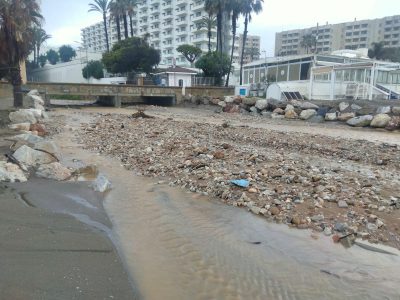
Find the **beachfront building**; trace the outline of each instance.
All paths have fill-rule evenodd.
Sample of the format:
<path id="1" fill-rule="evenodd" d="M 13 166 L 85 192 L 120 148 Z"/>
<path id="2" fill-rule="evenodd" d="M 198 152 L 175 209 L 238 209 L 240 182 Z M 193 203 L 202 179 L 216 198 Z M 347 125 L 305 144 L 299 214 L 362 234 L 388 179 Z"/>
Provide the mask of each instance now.
<path id="1" fill-rule="evenodd" d="M 249 91 L 258 91 L 262 89 L 267 89 L 267 97 L 283 100 L 290 100 L 297 97 L 292 93 L 297 93 L 301 98 L 323 100 L 350 99 L 400 99 L 400 63 L 395 63 L 378 61 L 367 58 L 365 52 L 346 50 L 327 55 L 314 54 L 267 58 L 245 65 L 243 75 L 244 85 L 249 87 Z"/>
<path id="2" fill-rule="evenodd" d="M 185 57 L 176 51 L 177 46 L 184 44 L 191 44 L 199 48 L 204 52 L 208 52 L 208 41 L 207 28 L 198 28 L 197 24 L 204 18 L 208 16 L 204 9 L 204 0 L 198 0 L 187 1 L 181 0 L 149 0 L 147 1 L 138 1 L 137 7 L 134 13 L 132 25 L 133 29 L 133 36 L 142 37 L 146 37 L 150 45 L 160 50 L 162 59 L 160 64 L 169 65 L 190 66 Z M 100 22 L 91 26 L 81 29 L 81 35 L 84 46 L 96 52 L 106 52 L 106 41 L 103 22 Z M 115 20 L 111 20 L 108 25 L 109 37 L 109 42 L 111 46 L 118 41 L 117 32 L 117 25 Z M 226 52 L 229 52 L 230 40 L 230 21 L 226 15 L 224 24 L 226 33 L 223 37 L 223 46 Z M 214 29 L 211 41 L 213 50 L 216 48 L 216 32 Z M 122 21 L 121 22 L 122 39 L 124 39 L 124 27 Z M 129 36 L 131 36 L 130 27 L 129 29 Z"/>
<path id="3" fill-rule="evenodd" d="M 351 22 L 336 24 L 329 24 L 321 25 L 309 28 L 290 30 L 276 33 L 275 46 L 275 55 L 281 56 L 307 54 L 313 52 L 320 54 L 329 54 L 333 51 L 344 49 L 351 49 L 353 50 L 365 48 L 370 48 L 372 43 L 384 42 L 385 46 L 390 47 L 400 47 L 400 15 L 371 20 L 355 20 Z M 310 47 L 306 47 L 302 44 L 303 36 L 312 35 L 317 39 L 315 44 Z"/>

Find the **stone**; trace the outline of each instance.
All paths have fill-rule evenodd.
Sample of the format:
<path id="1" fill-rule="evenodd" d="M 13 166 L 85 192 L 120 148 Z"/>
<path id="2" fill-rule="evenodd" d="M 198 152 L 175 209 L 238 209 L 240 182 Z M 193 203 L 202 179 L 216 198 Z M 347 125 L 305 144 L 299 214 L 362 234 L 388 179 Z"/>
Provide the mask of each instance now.
<path id="1" fill-rule="evenodd" d="M 220 151 L 217 151 L 213 153 L 213 157 L 216 159 L 221 159 L 225 158 L 225 156 L 224 152 Z"/>
<path id="2" fill-rule="evenodd" d="M 296 110 L 295 109 L 293 105 L 289 104 L 288 104 L 285 109 L 285 112 L 292 111 Z"/>
<path id="3" fill-rule="evenodd" d="M 29 105 L 31 107 L 37 109 L 44 110 L 44 107 L 43 107 L 45 103 L 41 96 L 37 95 L 28 95 Z"/>
<path id="4" fill-rule="evenodd" d="M 271 118 L 272 116 L 272 112 L 266 111 L 264 111 L 260 114 L 263 114 L 261 115 L 267 118 Z"/>
<path id="5" fill-rule="evenodd" d="M 326 121 L 336 121 L 337 119 L 337 113 L 335 112 L 333 113 L 326 113 L 325 118 Z"/>
<path id="6" fill-rule="evenodd" d="M 51 141 L 39 141 L 41 142 L 34 143 L 33 149 L 45 152 L 50 154 L 60 159 L 60 153 L 59 149 L 55 143 Z"/>
<path id="7" fill-rule="evenodd" d="M 377 219 L 375 223 L 375 225 L 379 228 L 383 227 L 385 224 L 383 223 L 384 222 L 379 219 Z"/>
<path id="8" fill-rule="evenodd" d="M 333 233 L 331 228 L 329 227 L 325 227 L 323 232 L 325 236 L 331 236 L 332 234 Z"/>
<path id="9" fill-rule="evenodd" d="M 392 114 L 396 116 L 400 116 L 400 106 L 396 106 L 398 107 L 392 107 Z"/>
<path id="10" fill-rule="evenodd" d="M 38 121 L 33 112 L 25 110 L 18 110 L 20 111 L 12 112 L 9 115 L 9 117 L 10 121 L 15 124 L 26 123 L 34 124 L 35 123 Z"/>
<path id="11" fill-rule="evenodd" d="M 334 230 L 338 232 L 345 232 L 347 230 L 348 226 L 348 225 L 344 223 L 336 222 L 334 226 Z"/>
<path id="12" fill-rule="evenodd" d="M 274 99 L 270 98 L 272 99 L 267 99 L 268 103 L 272 110 L 277 109 L 275 108 L 280 108 L 284 109 L 286 106 L 286 102 L 282 101 L 283 100 L 278 100 Z"/>
<path id="13" fill-rule="evenodd" d="M 250 108 L 250 112 L 257 113 L 258 113 L 258 109 L 254 106 L 253 106 L 251 107 Z"/>
<path id="14" fill-rule="evenodd" d="M 320 214 L 316 215 L 310 217 L 312 218 L 310 218 L 312 222 L 322 222 L 324 219 L 324 215 Z"/>
<path id="15" fill-rule="evenodd" d="M 279 215 L 280 211 L 279 208 L 274 206 L 275 207 L 271 207 L 270 210 L 271 215 L 276 216 L 274 215 Z"/>
<path id="16" fill-rule="evenodd" d="M 32 124 L 30 125 L 30 129 L 28 130 L 33 131 L 39 132 L 38 133 L 38 135 L 41 136 L 45 136 L 47 133 L 45 126 L 43 124 L 35 123 L 37 124 Z"/>
<path id="17" fill-rule="evenodd" d="M 28 96 L 40 96 L 40 94 L 38 90 L 34 89 L 30 91 L 29 91 L 27 95 Z"/>
<path id="18" fill-rule="evenodd" d="M 223 109 L 224 112 L 229 113 L 239 113 L 240 111 L 240 106 L 232 103 L 228 103 Z"/>
<path id="19" fill-rule="evenodd" d="M 367 115 L 363 116 L 355 117 L 353 118 L 346 121 L 348 122 L 346 122 L 349 126 L 358 127 L 366 127 L 370 125 L 374 117 L 371 115 Z"/>
<path id="20" fill-rule="evenodd" d="M 324 117 L 325 117 L 325 115 L 329 112 L 330 108 L 328 107 L 320 107 L 319 109 L 318 107 L 317 114 Z"/>
<path id="21" fill-rule="evenodd" d="M 21 123 L 17 124 L 12 124 L 8 126 L 10 128 L 8 129 L 19 131 L 30 131 L 30 128 L 31 124 L 29 123 Z"/>
<path id="22" fill-rule="evenodd" d="M 227 105 L 225 101 L 220 101 L 219 103 L 218 101 L 218 106 L 222 107 L 223 108 Z"/>
<path id="23" fill-rule="evenodd" d="M 381 106 L 377 108 L 376 113 L 377 114 L 390 114 L 392 109 L 391 108 L 390 106 Z"/>
<path id="24" fill-rule="evenodd" d="M 261 208 L 255 206 L 251 206 L 250 209 L 250 211 L 254 214 L 259 215 L 261 211 Z"/>
<path id="25" fill-rule="evenodd" d="M 351 104 L 350 108 L 355 111 L 361 110 L 362 108 L 362 107 L 356 104 Z"/>
<path id="26" fill-rule="evenodd" d="M 338 207 L 341 208 L 348 208 L 348 206 L 347 202 L 343 200 L 339 200 L 338 203 Z"/>
<path id="27" fill-rule="evenodd" d="M 367 223 L 367 224 L 366 226 L 368 231 L 374 231 L 378 230 L 378 226 L 372 223 Z"/>
<path id="28" fill-rule="evenodd" d="M 341 102 L 339 105 L 339 111 L 341 112 L 347 109 L 350 105 L 349 103 L 345 102 Z"/>
<path id="29" fill-rule="evenodd" d="M 345 122 L 355 117 L 355 113 L 351 112 L 347 112 L 349 113 L 343 113 L 339 114 L 338 118 L 336 118 L 340 121 L 345 121 Z"/>
<path id="30" fill-rule="evenodd" d="M 94 190 L 94 191 L 102 193 L 104 193 L 109 190 L 110 190 L 112 186 L 110 181 L 109 181 L 105 175 L 101 174 L 99 174 L 96 179 L 91 185 Z"/>
<path id="31" fill-rule="evenodd" d="M 263 110 L 265 110 L 268 106 L 268 101 L 264 99 L 261 99 L 257 100 L 257 101 L 255 105 L 256 108 L 262 111 Z"/>
<path id="32" fill-rule="evenodd" d="M 320 107 L 310 102 L 304 101 L 306 102 L 301 102 L 300 108 L 304 110 L 312 109 L 314 110 L 318 110 L 319 108 Z"/>
<path id="33" fill-rule="evenodd" d="M 298 118 L 298 114 L 293 110 L 286 110 L 285 114 L 285 118 L 288 119 L 294 119 Z"/>
<path id="34" fill-rule="evenodd" d="M 48 164 L 56 161 L 55 157 L 47 153 L 30 148 L 29 146 L 23 145 L 13 154 L 13 157 L 21 164 L 28 167 L 36 167 L 43 164 Z"/>
<path id="35" fill-rule="evenodd" d="M 256 103 L 258 99 L 259 98 L 251 97 L 247 97 L 242 99 L 242 103 L 248 106 L 254 106 Z"/>
<path id="36" fill-rule="evenodd" d="M 234 96 L 225 96 L 224 98 L 224 102 L 229 103 L 233 103 L 235 98 Z"/>
<path id="37" fill-rule="evenodd" d="M 55 163 L 45 164 L 47 165 L 42 165 L 38 168 L 36 172 L 36 176 L 43 178 L 60 181 L 63 181 L 71 177 L 72 175 L 71 171 L 67 168 L 58 162 L 53 162 Z"/>
<path id="38" fill-rule="evenodd" d="M 26 141 L 29 143 L 33 144 L 44 141 L 43 140 L 43 138 L 36 135 L 31 134 L 29 133 L 25 133 L 27 134 L 22 134 L 15 136 L 14 136 L 10 139 L 17 141 L 21 140 L 22 141 Z"/>
<path id="39" fill-rule="evenodd" d="M 272 112 L 275 114 L 284 115 L 285 113 L 285 111 L 281 108 L 277 108 Z"/>
<path id="40" fill-rule="evenodd" d="M 375 115 L 370 125 L 371 127 L 378 128 L 384 128 L 388 125 L 391 120 L 391 118 L 389 115 L 385 114 L 378 114 L 376 115 Z"/>
<path id="41" fill-rule="evenodd" d="M 24 173 L 19 167 L 18 165 L 10 163 L 4 161 L 0 161 L 0 182 L 12 182 L 10 183 L 17 182 L 25 182 L 28 180 L 27 179 Z"/>
<path id="42" fill-rule="evenodd" d="M 391 119 L 386 127 L 387 130 L 392 131 L 399 129 L 400 129 L 400 116 L 394 116 L 396 117 L 392 117 L 392 119 Z"/>
<path id="43" fill-rule="evenodd" d="M 283 119 L 284 117 L 285 116 L 280 114 L 274 113 L 272 113 L 271 116 L 272 119 Z"/>
<path id="44" fill-rule="evenodd" d="M 300 119 L 304 120 L 308 120 L 309 119 L 317 114 L 316 110 L 312 109 L 306 109 L 308 110 L 303 110 L 300 114 Z"/>
<path id="45" fill-rule="evenodd" d="M 310 123 L 323 123 L 325 122 L 325 118 L 324 117 L 319 115 L 316 115 L 307 120 Z"/>

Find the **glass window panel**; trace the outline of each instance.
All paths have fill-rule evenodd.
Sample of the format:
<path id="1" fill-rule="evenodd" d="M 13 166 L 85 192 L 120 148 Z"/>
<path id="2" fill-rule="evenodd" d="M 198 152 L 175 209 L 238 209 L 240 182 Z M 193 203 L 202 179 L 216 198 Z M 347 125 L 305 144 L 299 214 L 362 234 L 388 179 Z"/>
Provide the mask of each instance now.
<path id="1" fill-rule="evenodd" d="M 300 64 L 296 64 L 294 65 L 290 65 L 289 68 L 289 81 L 296 81 L 300 80 Z"/>
<path id="2" fill-rule="evenodd" d="M 282 81 L 287 81 L 288 71 L 288 67 L 287 65 L 283 65 L 278 67 L 278 77 L 277 81 L 279 82 Z"/>

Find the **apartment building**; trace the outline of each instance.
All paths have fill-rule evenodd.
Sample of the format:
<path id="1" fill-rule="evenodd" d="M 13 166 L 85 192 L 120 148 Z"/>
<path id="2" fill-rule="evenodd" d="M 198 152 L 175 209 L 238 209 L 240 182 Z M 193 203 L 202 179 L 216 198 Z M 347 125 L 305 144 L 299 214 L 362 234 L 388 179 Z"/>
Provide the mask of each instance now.
<path id="1" fill-rule="evenodd" d="M 275 48 L 275 55 L 280 56 L 306 54 L 315 51 L 320 54 L 329 54 L 333 51 L 344 49 L 351 49 L 370 48 L 372 43 L 377 42 L 384 42 L 386 47 L 400 47 L 400 15 L 396 15 L 372 20 L 355 20 L 351 22 L 336 24 L 329 24 L 303 29 L 290 30 L 276 33 Z M 310 50 L 302 46 L 303 36 L 310 35 L 316 37 L 317 43 Z"/>
<path id="2" fill-rule="evenodd" d="M 187 67 L 188 63 L 184 56 L 177 52 L 176 49 L 179 45 L 186 44 L 191 44 L 196 46 L 205 52 L 208 51 L 208 37 L 206 28 L 198 28 L 197 23 L 208 14 L 204 11 L 204 0 L 143 0 L 138 3 L 132 24 L 133 26 L 133 35 L 143 37 L 147 35 L 150 45 L 161 51 L 161 64 L 170 65 L 174 64 Z M 84 46 L 94 51 L 101 52 L 106 52 L 106 40 L 104 30 L 104 24 L 101 22 L 83 29 L 81 33 Z M 117 36 L 117 27 L 115 21 L 111 20 L 108 25 L 109 37 L 110 46 L 118 41 Z M 229 18 L 225 18 L 227 22 L 225 23 L 227 35 L 224 38 L 224 46 L 228 48 L 230 35 Z M 216 33 L 214 30 L 212 41 L 212 48 L 216 49 Z M 124 38 L 124 27 L 121 21 L 122 39 Z"/>
<path id="3" fill-rule="evenodd" d="M 261 51 L 261 38 L 260 36 L 252 35 L 248 35 L 246 39 L 245 50 L 244 60 L 244 64 L 247 64 L 260 59 Z M 240 63 L 240 59 L 243 47 L 243 34 L 239 34 L 237 38 L 236 47 L 235 45 L 234 62 L 236 63 Z"/>

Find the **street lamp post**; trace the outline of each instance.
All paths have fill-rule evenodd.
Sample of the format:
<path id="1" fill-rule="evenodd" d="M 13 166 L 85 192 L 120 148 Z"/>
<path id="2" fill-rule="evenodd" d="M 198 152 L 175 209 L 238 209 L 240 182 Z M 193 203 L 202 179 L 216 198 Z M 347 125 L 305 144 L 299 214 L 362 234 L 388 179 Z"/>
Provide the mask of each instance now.
<path id="1" fill-rule="evenodd" d="M 81 52 L 81 49 L 85 49 L 86 51 L 86 71 L 87 83 L 89 83 L 89 79 L 88 68 L 87 69 L 88 63 L 88 49 L 83 43 L 76 41 L 73 42 L 76 43 L 80 45 L 81 45 L 80 50 Z M 81 61 L 82 63 L 82 60 Z"/>

